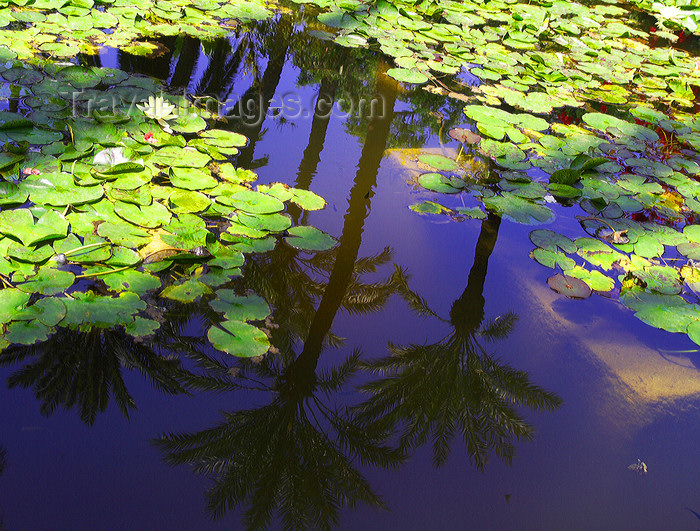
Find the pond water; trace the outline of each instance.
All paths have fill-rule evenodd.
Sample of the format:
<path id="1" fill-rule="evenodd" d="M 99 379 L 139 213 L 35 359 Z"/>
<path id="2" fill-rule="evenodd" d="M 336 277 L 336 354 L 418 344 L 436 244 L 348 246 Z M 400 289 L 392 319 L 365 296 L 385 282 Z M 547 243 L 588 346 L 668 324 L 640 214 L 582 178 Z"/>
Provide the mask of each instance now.
<path id="1" fill-rule="evenodd" d="M 296 19 L 281 17 L 260 23 L 225 40 L 203 43 L 191 37 L 165 37 L 159 41 L 167 53 L 148 59 L 105 48 L 99 55 L 80 57 L 81 64 L 118 69 L 157 78 L 174 93 L 211 97 L 226 103 L 229 122 L 216 122 L 219 128 L 244 134 L 250 140 L 232 160 L 238 166 L 256 171 L 259 185 L 279 182 L 320 195 L 328 204 L 318 211 L 286 206 L 294 224 L 315 226 L 339 241 L 331 251 L 305 252 L 279 241 L 273 250 L 250 254 L 231 286 L 240 294 L 260 294 L 272 308 L 265 326 L 272 348 L 263 359 L 241 360 L 222 355 L 205 340 L 213 315 L 200 300 L 182 305 L 160 303 L 161 335 L 128 340 L 119 330 L 61 330 L 45 343 L 8 347 L 0 358 L 0 427 L 0 528 L 13 529 L 232 529 L 270 520 L 273 529 L 299 521 L 349 529 L 592 529 L 695 529 L 698 525 L 697 464 L 700 451 L 700 356 L 691 338 L 647 325 L 612 295 L 599 294 L 583 300 L 564 297 L 546 285 L 552 271 L 529 258 L 532 227 L 489 213 L 480 219 L 419 214 L 408 207 L 438 196 L 417 184 L 416 152 L 456 157 L 461 145 L 445 133 L 464 123 L 464 102 L 401 85 L 384 74 L 390 66 L 380 54 L 341 47 L 305 34 Z M 582 236 L 579 206 L 554 202 L 552 229 L 575 238 Z M 7 82 L 8 111 L 32 112 L 32 102 L 15 93 Z M 475 206 L 474 196 L 440 198 L 451 209 Z M 334 110 L 326 115 L 317 111 L 321 95 Z M 475 156 L 469 171 L 483 171 L 483 160 Z M 374 98 L 381 112 L 367 112 Z M 183 361 L 173 370 L 172 356 Z"/>

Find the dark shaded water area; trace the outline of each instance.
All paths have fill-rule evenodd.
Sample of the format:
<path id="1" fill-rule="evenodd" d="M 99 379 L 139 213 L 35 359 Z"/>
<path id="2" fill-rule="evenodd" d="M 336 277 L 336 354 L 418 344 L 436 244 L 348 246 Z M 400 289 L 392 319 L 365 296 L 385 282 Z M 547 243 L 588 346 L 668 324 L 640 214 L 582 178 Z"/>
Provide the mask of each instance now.
<path id="1" fill-rule="evenodd" d="M 248 260 L 242 283 L 269 299 L 281 351 L 246 369 L 245 389 L 170 395 L 151 385 L 152 374 L 123 370 L 124 385 L 137 405 L 125 417 L 113 399 L 91 424 L 81 421 L 80 404 L 91 404 L 104 389 L 79 355 L 72 371 L 88 379 L 78 386 L 69 377 L 53 379 L 40 393 L 33 388 L 53 363 L 69 363 L 59 345 L 44 354 L 44 366 L 27 357 L 1 367 L 1 380 L 28 385 L 1 386 L 0 516 L 5 529 L 243 528 L 242 514 L 264 515 L 272 502 L 283 508 L 273 513 L 274 528 L 296 513 L 317 515 L 318 521 L 332 523 L 337 509 L 338 528 L 443 529 L 696 529 L 700 504 L 697 483 L 700 425 L 698 406 L 700 357 L 687 337 L 647 327 L 617 302 L 598 296 L 577 302 L 551 292 L 544 281 L 550 272 L 528 258 L 530 228 L 497 218 L 440 223 L 412 212 L 407 206 L 432 195 L 413 186 L 400 150 L 416 148 L 454 149 L 444 134 L 448 124 L 459 125 L 462 104 L 418 91 L 406 93 L 382 74 L 386 67 L 380 57 L 343 49 L 298 33 L 291 21 L 282 18 L 225 42 L 203 45 L 192 39 L 165 39 L 170 52 L 151 60 L 106 51 L 99 64 L 158 77 L 173 89 L 246 105 L 251 119 L 232 118 L 224 126 L 245 133 L 251 140 L 238 156 L 237 164 L 256 170 L 260 183 L 282 182 L 315 191 L 329 202 L 323 211 L 291 214 L 337 237 L 341 243 L 330 254 L 308 255 L 283 246 Z M 202 316 L 195 313 L 173 326 L 184 338 L 202 336 Z M 351 113 L 346 105 L 377 96 L 383 103 L 381 115 Z M 571 208 L 556 208 L 558 231 L 575 233 L 578 226 Z M 320 95 L 337 105 L 329 116 L 313 111 Z M 168 444 L 153 444 L 162 434 L 186 434 Z M 628 469 L 640 459 L 649 467 L 645 476 Z M 302 106 L 266 105 L 273 96 Z M 376 435 L 392 425 L 403 438 Z M 394 368 L 401 377 L 373 373 L 380 367 Z M 197 462 L 210 474 L 196 475 L 187 462 Z M 226 475 L 227 464 L 239 467 L 240 474 Z M 354 406 L 355 416 L 345 415 L 345 406 Z"/>

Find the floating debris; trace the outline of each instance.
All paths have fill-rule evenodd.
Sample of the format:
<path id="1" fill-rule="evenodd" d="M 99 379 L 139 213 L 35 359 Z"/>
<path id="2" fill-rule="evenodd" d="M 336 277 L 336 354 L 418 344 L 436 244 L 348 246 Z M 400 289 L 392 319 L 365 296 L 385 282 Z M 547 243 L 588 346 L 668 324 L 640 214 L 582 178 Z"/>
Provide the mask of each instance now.
<path id="1" fill-rule="evenodd" d="M 646 475 L 647 473 L 647 465 L 639 459 L 637 459 L 637 462 L 632 464 L 628 466 L 628 469 L 633 471 L 637 473 L 639 475 Z"/>

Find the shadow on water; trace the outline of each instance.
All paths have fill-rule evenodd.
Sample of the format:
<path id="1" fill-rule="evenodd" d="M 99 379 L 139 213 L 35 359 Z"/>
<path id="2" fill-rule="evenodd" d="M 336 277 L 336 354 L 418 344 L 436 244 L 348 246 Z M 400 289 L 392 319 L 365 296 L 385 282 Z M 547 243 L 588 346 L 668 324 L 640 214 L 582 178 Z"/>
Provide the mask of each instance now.
<path id="1" fill-rule="evenodd" d="M 360 257 L 360 249 L 385 149 L 398 145 L 423 145 L 426 135 L 462 113 L 458 106 L 445 109 L 443 100 L 428 94 L 402 95 L 379 59 L 295 33 L 294 19 L 288 17 L 262 24 L 242 36 L 205 45 L 187 36 L 162 39 L 168 51 L 151 60 L 117 53 L 120 68 L 166 79 L 172 88 L 186 88 L 228 102 L 243 76 L 253 80 L 232 106 L 250 113 L 216 125 L 240 131 L 251 139 L 238 156 L 237 165 L 254 169 L 268 163 L 266 157 L 254 158 L 268 117 L 279 119 L 269 108 L 280 86 L 285 65 L 296 64 L 302 83 L 317 86 L 309 138 L 296 171 L 295 188 L 310 189 L 320 161 L 334 105 L 344 98 L 370 89 L 382 112 L 346 117 L 345 129 L 364 139 L 337 248 L 310 255 L 286 245 L 249 257 L 235 288 L 260 294 L 274 310 L 265 325 L 274 348 L 262 359 L 222 359 L 208 348 L 203 337 L 182 334 L 189 322 L 215 319 L 205 304 L 160 316 L 164 321 L 152 339 L 137 341 L 120 330 L 95 329 L 87 331 L 61 329 L 43 344 L 7 347 L 0 357 L 0 367 L 23 365 L 8 377 L 9 387 L 32 388 L 45 416 L 59 408 L 76 408 L 82 421 L 91 425 L 112 401 L 126 417 L 137 406 L 123 377 L 126 371 L 139 371 L 156 390 L 171 395 L 204 392 L 254 394 L 259 406 L 226 412 L 218 425 L 200 431 L 167 434 L 152 442 L 170 465 L 189 464 L 214 482 L 207 493 L 208 508 L 215 517 L 242 508 L 246 525 L 258 529 L 278 520 L 287 528 L 328 527 L 338 523 L 343 509 L 362 504 L 380 509 L 386 507 L 361 468 L 391 469 L 401 465 L 410 453 L 432 440 L 434 465 L 445 463 L 455 436 L 461 435 L 472 463 L 482 470 L 492 452 L 509 463 L 515 452 L 514 442 L 532 438 L 533 429 L 517 411 L 517 406 L 553 410 L 561 403 L 557 396 L 533 384 L 526 373 L 505 365 L 486 351 L 483 342 L 506 337 L 518 319 L 513 312 L 484 323 L 484 286 L 489 260 L 497 241 L 501 218 L 490 215 L 483 221 L 465 291 L 453 302 L 448 319 L 441 319 L 409 285 L 407 273 L 399 267 L 378 282 L 365 280 L 394 257 L 389 247 L 373 256 Z M 394 294 L 403 297 L 414 311 L 452 329 L 446 338 L 428 345 L 389 346 L 390 356 L 363 362 L 359 348 L 334 368 L 319 367 L 322 353 L 344 343 L 331 329 L 338 313 L 366 314 L 380 311 Z M 371 395 L 360 404 L 346 404 L 344 394 L 360 371 L 366 371 L 361 389 Z M 287 210 L 296 223 L 306 224 L 308 214 L 291 204 Z M 413 106 L 406 111 L 399 102 L 410 96 Z M 4 450 L 0 449 L 0 475 L 4 467 Z M 203 50 L 208 62 L 200 69 Z"/>
<path id="2" fill-rule="evenodd" d="M 466 288 L 451 306 L 449 319 L 443 319 L 430 309 L 422 297 L 403 284 L 400 291 L 413 309 L 422 315 L 442 321 L 453 329 L 449 335 L 436 343 L 404 346 L 389 344 L 389 356 L 362 364 L 365 369 L 383 377 L 362 386 L 361 390 L 371 393 L 372 397 L 357 407 L 357 418 L 365 429 L 400 432 L 399 442 L 402 448 L 413 449 L 433 441 L 433 462 L 435 466 L 444 465 L 450 454 L 452 441 L 455 436 L 461 435 L 472 463 L 482 471 L 492 452 L 510 464 L 515 452 L 514 441 L 533 438 L 533 429 L 516 410 L 517 406 L 525 405 L 537 409 L 555 410 L 562 402 L 557 396 L 533 384 L 525 372 L 511 368 L 487 352 L 481 341 L 494 341 L 508 336 L 517 320 L 517 315 L 511 312 L 484 323 L 484 288 L 489 258 L 495 246 L 501 221 L 500 217 L 490 214 L 482 223 Z"/>
<path id="3" fill-rule="evenodd" d="M 8 387 L 32 388 L 44 415 L 51 415 L 59 405 L 67 409 L 76 407 L 83 422 L 93 424 L 98 414 L 104 412 L 112 399 L 120 411 L 127 417 L 136 406 L 124 380 L 124 371 L 138 371 L 159 391 L 171 395 L 187 393 L 179 381 L 183 371 L 179 357 L 175 353 L 183 353 L 194 348 L 170 326 L 166 325 L 149 341 L 138 341 L 120 330 L 94 328 L 88 332 L 61 328 L 46 341 L 30 346 L 15 345 L 5 349 L 0 357 L 0 366 L 10 366 L 25 363 L 21 368 L 8 377 Z"/>
<path id="4" fill-rule="evenodd" d="M 170 464 L 192 463 L 197 471 L 215 476 L 214 485 L 207 493 L 209 509 L 218 517 L 228 510 L 248 505 L 245 514 L 246 525 L 255 529 L 267 526 L 278 510 L 285 528 L 327 527 L 338 522 L 340 509 L 362 503 L 379 507 L 382 501 L 353 463 L 353 457 L 366 465 L 386 468 L 398 464 L 404 457 L 400 451 L 385 445 L 386 434 L 359 429 L 345 408 L 334 405 L 331 398 L 358 369 L 359 352 L 355 352 L 333 370 L 317 373 L 317 367 L 335 316 L 341 307 L 349 308 L 348 291 L 357 275 L 358 256 L 365 222 L 370 210 L 371 199 L 389 130 L 397 86 L 383 74 L 385 67 L 377 73 L 377 90 L 387 103 L 386 112 L 372 120 L 368 129 L 350 196 L 342 233 L 317 309 L 290 323 L 279 320 L 284 315 L 272 314 L 282 334 L 295 332 L 303 338 L 303 347 L 297 356 L 292 349 L 294 342 L 291 338 L 275 343 L 283 346 L 279 356 L 269 356 L 258 364 L 243 364 L 237 379 L 255 378 L 258 389 L 272 392 L 272 400 L 264 406 L 226 414 L 224 422 L 215 428 L 189 434 L 172 434 L 155 441 Z M 374 300 L 366 309 L 378 310 L 398 284 L 393 277 L 379 289 L 370 287 Z M 271 297 L 271 301 L 289 305 L 288 286 L 299 285 L 298 281 L 283 284 L 283 297 Z M 288 273 L 295 256 L 286 256 L 288 266 L 269 270 L 272 276 Z M 268 282 L 260 292 L 268 294 L 272 283 Z M 264 279 L 266 275 L 257 274 L 253 278 Z"/>
<path id="5" fill-rule="evenodd" d="M 169 434 L 153 442 L 171 465 L 189 464 L 214 481 L 207 494 L 208 507 L 214 516 L 222 516 L 227 510 L 244 509 L 245 524 L 252 528 L 263 528 L 278 517 L 285 528 L 327 527 L 338 523 L 341 509 L 363 503 L 377 508 L 385 506 L 354 463 L 368 467 L 391 468 L 403 462 L 408 452 L 434 438 L 437 465 L 443 462 L 449 450 L 450 434 L 462 430 L 473 462 L 482 469 L 491 450 L 508 461 L 515 452 L 511 440 L 531 438 L 533 429 L 514 411 L 516 405 L 553 409 L 561 403 L 556 396 L 532 384 L 525 373 L 496 362 L 480 345 L 475 336 L 493 339 L 507 335 L 515 319 L 512 314 L 481 327 L 484 311 L 483 289 L 488 260 L 496 241 L 500 219 L 489 216 L 483 223 L 467 288 L 453 306 L 450 319 L 455 331 L 447 341 L 424 347 L 392 348 L 392 357 L 362 364 L 359 349 L 333 370 L 318 370 L 320 355 L 337 340 L 330 330 L 340 308 L 356 313 L 380 310 L 391 293 L 402 294 L 418 312 L 435 315 L 409 287 L 405 273 L 398 266 L 387 281 L 371 285 L 358 284 L 358 274 L 372 271 L 391 256 L 390 250 L 370 259 L 358 259 L 364 227 L 370 208 L 379 167 L 390 131 L 397 86 L 383 74 L 384 67 L 378 70 L 375 86 L 388 111 L 370 121 L 349 199 L 339 246 L 330 253 L 308 260 L 299 256 L 299 252 L 282 247 L 247 265 L 243 282 L 265 296 L 274 307 L 272 341 L 281 351 L 256 363 L 243 361 L 232 375 L 231 370 L 207 357 L 201 365 L 210 369 L 191 382 L 202 389 L 222 391 L 252 390 L 271 395 L 266 405 L 227 413 L 219 426 L 196 432 Z M 371 371 L 396 365 L 400 374 L 365 385 L 375 396 L 353 408 L 333 398 L 362 366 Z M 318 157 L 324 135 L 313 130 L 306 153 Z M 321 286 L 303 271 L 307 268 L 329 271 L 327 284 Z M 408 425 L 394 445 L 399 425 Z M 299 355 L 293 345 L 303 342 Z M 313 295 L 321 297 L 315 310 Z"/>

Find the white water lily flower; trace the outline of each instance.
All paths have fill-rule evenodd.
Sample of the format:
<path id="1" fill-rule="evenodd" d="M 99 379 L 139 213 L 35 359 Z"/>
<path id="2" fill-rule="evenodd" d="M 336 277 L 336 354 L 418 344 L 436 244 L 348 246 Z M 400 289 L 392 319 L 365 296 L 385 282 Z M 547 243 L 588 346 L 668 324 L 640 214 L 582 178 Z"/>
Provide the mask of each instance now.
<path id="1" fill-rule="evenodd" d="M 683 12 L 679 7 L 673 6 L 669 6 L 659 3 L 654 3 L 653 8 L 660 18 L 667 20 L 679 20 Z"/>
<path id="2" fill-rule="evenodd" d="M 143 104 L 137 104 L 137 108 L 143 112 L 148 117 L 156 120 L 161 126 L 165 132 L 172 133 L 172 130 L 165 121 L 175 119 L 179 116 L 172 112 L 176 107 L 161 97 L 150 96 L 147 101 L 144 101 Z"/>
<path id="3" fill-rule="evenodd" d="M 158 120 L 168 120 L 177 118 L 177 114 L 171 113 L 175 108 L 175 106 L 159 96 L 158 97 L 150 96 L 147 101 L 143 102 L 143 104 L 137 104 L 137 106 L 147 117 Z"/>

